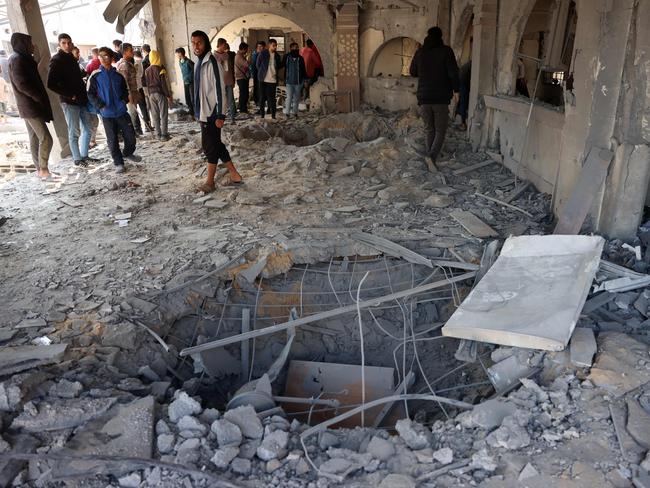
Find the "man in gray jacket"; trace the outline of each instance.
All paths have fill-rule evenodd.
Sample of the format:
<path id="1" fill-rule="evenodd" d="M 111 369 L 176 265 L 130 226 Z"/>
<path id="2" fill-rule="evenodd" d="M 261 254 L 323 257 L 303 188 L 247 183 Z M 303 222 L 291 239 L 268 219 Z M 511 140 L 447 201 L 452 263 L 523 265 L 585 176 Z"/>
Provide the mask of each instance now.
<path id="1" fill-rule="evenodd" d="M 222 68 L 210 51 L 210 39 L 204 31 L 194 31 L 191 37 L 192 49 L 197 58 L 194 71 L 194 113 L 201 125 L 201 134 L 203 151 L 208 161 L 207 181 L 196 189 L 205 193 L 209 193 L 215 190 L 215 179 L 218 162 L 223 162 L 228 171 L 229 175 L 228 185 L 242 184 L 242 178 L 233 164 L 229 153 L 221 138 L 221 131 L 225 120 L 224 105 L 226 93 Z"/>

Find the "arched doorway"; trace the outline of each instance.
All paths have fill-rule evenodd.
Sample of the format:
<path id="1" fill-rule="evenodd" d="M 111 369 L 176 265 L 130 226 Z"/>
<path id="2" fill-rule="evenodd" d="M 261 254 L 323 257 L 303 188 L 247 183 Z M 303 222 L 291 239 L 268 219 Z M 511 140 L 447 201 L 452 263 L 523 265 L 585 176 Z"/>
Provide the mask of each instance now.
<path id="1" fill-rule="evenodd" d="M 411 62 L 415 53 L 420 45 L 417 41 L 409 37 L 396 37 L 382 44 L 376 51 L 371 59 L 368 70 L 368 77 L 391 77 L 410 76 L 409 70 Z"/>

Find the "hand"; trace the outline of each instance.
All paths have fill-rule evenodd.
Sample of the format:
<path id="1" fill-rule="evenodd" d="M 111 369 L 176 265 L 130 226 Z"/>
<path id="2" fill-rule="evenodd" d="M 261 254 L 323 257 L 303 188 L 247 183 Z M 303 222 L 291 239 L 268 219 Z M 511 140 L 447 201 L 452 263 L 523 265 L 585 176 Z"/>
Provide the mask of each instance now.
<path id="1" fill-rule="evenodd" d="M 220 129 L 224 126 L 225 119 L 217 119 L 215 122 L 215 126 Z"/>
<path id="2" fill-rule="evenodd" d="M 169 106 L 170 105 L 174 104 L 173 103 L 173 97 L 172 96 L 168 97 Z"/>
<path id="3" fill-rule="evenodd" d="M 129 95 L 128 97 L 129 101 L 129 104 L 135 104 L 135 97 L 133 95 Z"/>
<path id="4" fill-rule="evenodd" d="M 456 91 L 453 95 L 453 99 L 456 104 L 460 103 L 459 102 L 459 93 L 457 92 Z"/>

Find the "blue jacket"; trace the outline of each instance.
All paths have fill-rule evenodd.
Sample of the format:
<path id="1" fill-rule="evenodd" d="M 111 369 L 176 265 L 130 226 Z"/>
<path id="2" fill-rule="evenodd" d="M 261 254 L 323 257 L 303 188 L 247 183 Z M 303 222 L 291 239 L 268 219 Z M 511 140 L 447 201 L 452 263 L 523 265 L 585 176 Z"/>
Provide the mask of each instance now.
<path id="1" fill-rule="evenodd" d="M 128 93 L 128 88 L 124 78 L 113 66 L 107 71 L 102 65 L 100 68 L 92 73 L 88 81 L 88 96 L 92 104 L 98 109 L 101 116 L 108 118 L 117 118 L 127 113 Z"/>
<path id="2" fill-rule="evenodd" d="M 290 53 L 286 53 L 283 60 L 283 65 L 285 68 L 285 83 L 288 85 L 302 85 L 306 77 L 306 71 L 304 59 L 301 55 L 294 56 Z"/>
<path id="3" fill-rule="evenodd" d="M 269 64 L 270 56 L 270 51 L 264 50 L 257 56 L 256 63 L 257 75 L 257 79 L 261 82 L 263 82 L 266 76 Z M 276 76 L 280 69 L 283 67 L 280 55 L 276 52 L 274 53 L 275 59 L 275 64 Z"/>

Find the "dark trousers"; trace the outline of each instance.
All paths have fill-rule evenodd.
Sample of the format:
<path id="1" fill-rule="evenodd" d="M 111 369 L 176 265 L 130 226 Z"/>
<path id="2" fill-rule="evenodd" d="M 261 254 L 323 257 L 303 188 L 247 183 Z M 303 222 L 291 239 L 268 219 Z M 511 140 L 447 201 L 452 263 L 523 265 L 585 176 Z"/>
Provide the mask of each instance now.
<path id="1" fill-rule="evenodd" d="M 239 89 L 239 109 L 240 113 L 248 113 L 249 89 L 249 79 L 247 78 L 237 80 L 237 84 Z"/>
<path id="2" fill-rule="evenodd" d="M 260 83 L 257 77 L 256 73 L 253 77 L 253 96 L 254 102 L 258 107 L 260 104 L 261 95 L 260 90 Z"/>
<path id="3" fill-rule="evenodd" d="M 215 118 L 209 117 L 207 122 L 201 122 L 201 138 L 202 148 L 208 162 L 212 164 L 218 164 L 220 160 L 221 162 L 226 163 L 231 161 L 231 157 L 225 145 L 221 139 L 221 129 L 217 128 L 215 124 Z"/>
<path id="4" fill-rule="evenodd" d="M 449 117 L 448 104 L 424 104 L 420 106 L 420 111 L 425 125 L 426 141 L 426 153 L 435 161 L 442 148 L 448 125 Z"/>
<path id="5" fill-rule="evenodd" d="M 192 113 L 193 116 L 194 108 L 194 95 L 193 84 L 189 84 L 185 83 L 184 85 L 185 97 L 186 104 L 191 115 Z"/>
<path id="6" fill-rule="evenodd" d="M 261 88 L 260 110 L 260 114 L 263 118 L 265 115 L 265 105 L 268 104 L 268 113 L 269 111 L 274 119 L 276 115 L 276 89 L 277 83 L 269 83 L 263 82 Z"/>
<path id="7" fill-rule="evenodd" d="M 143 118 L 146 123 L 150 123 L 150 118 L 148 110 L 145 96 L 144 91 L 141 87 L 139 90 L 140 96 L 140 100 L 138 101 L 138 105 L 140 109 Z"/>
<path id="8" fill-rule="evenodd" d="M 124 157 L 128 157 L 135 152 L 136 144 L 136 137 L 134 128 L 130 117 L 127 113 L 119 117 L 110 118 L 102 116 L 102 120 L 107 139 L 107 144 L 111 154 L 115 166 L 124 165 Z M 118 136 L 121 132 L 124 143 L 124 150 L 120 151 Z"/>

